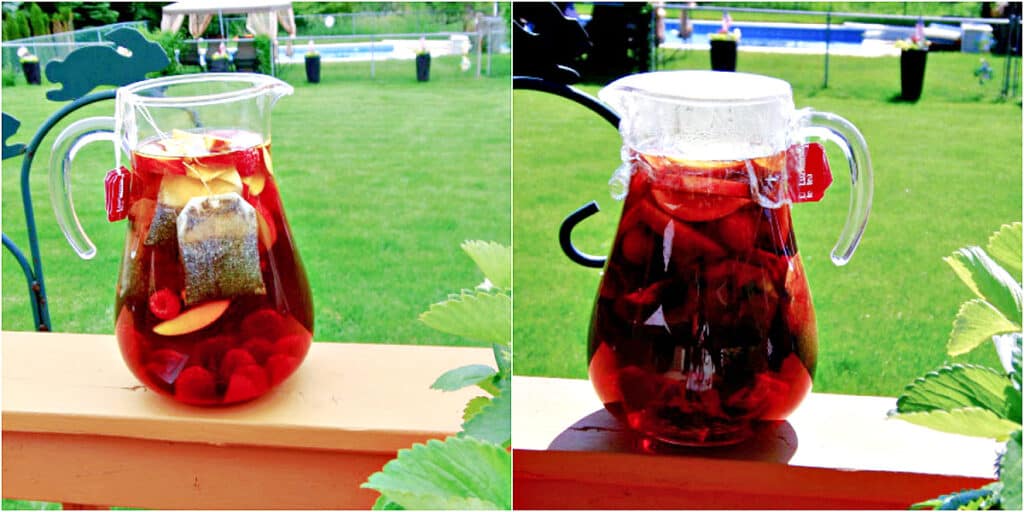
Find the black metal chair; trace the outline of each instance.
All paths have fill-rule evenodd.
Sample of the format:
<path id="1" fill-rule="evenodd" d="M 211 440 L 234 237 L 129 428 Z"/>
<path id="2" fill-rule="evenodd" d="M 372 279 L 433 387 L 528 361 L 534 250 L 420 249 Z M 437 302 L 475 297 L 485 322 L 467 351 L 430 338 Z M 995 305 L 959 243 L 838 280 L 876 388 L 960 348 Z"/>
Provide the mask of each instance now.
<path id="1" fill-rule="evenodd" d="M 236 52 L 234 56 L 234 63 L 236 71 L 256 72 L 259 67 L 259 59 L 253 41 L 240 41 Z"/>
<path id="2" fill-rule="evenodd" d="M 185 66 L 194 66 L 202 69 L 202 66 L 197 44 L 186 43 L 179 54 L 178 61 L 179 64 Z"/>

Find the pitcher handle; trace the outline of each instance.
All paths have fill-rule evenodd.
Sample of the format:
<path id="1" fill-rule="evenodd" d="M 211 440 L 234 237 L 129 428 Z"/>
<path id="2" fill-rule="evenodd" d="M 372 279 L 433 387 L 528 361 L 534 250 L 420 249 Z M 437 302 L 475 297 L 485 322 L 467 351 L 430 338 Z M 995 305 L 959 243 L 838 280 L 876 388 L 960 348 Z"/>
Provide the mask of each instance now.
<path id="1" fill-rule="evenodd" d="M 569 259 L 576 263 L 589 268 L 603 268 L 606 259 L 602 257 L 591 256 L 581 251 L 575 247 L 571 240 L 571 232 L 580 222 L 598 212 L 599 208 L 595 201 L 590 201 L 567 216 L 561 225 L 559 232 L 559 241 L 563 251 Z"/>
<path id="2" fill-rule="evenodd" d="M 837 266 L 842 266 L 849 262 L 858 245 L 865 230 L 872 203 L 873 189 L 873 172 L 867 145 L 860 131 L 849 121 L 835 114 L 807 109 L 802 112 L 803 125 L 799 133 L 804 138 L 816 137 L 836 143 L 845 155 L 849 166 L 852 185 L 848 216 L 839 238 L 831 253 L 831 260 Z"/>
<path id="3" fill-rule="evenodd" d="M 93 117 L 74 122 L 60 133 L 54 143 L 50 161 L 49 191 L 57 222 L 70 245 L 82 259 L 92 259 L 96 253 L 96 247 L 84 231 L 74 207 L 71 186 L 71 173 L 72 163 L 78 151 L 88 144 L 98 141 L 109 141 L 115 143 L 115 156 L 116 166 L 120 167 L 120 153 L 114 133 L 115 129 L 115 121 L 113 117 Z"/>

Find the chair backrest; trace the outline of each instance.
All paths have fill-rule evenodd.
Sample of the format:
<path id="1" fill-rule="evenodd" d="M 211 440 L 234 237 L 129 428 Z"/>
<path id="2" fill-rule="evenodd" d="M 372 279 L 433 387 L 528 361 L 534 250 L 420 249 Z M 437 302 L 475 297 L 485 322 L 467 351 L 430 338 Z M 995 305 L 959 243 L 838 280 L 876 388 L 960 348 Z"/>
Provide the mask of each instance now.
<path id="1" fill-rule="evenodd" d="M 198 46 L 195 44 L 186 43 L 179 54 L 179 61 L 181 64 L 192 65 L 199 65 L 200 61 L 199 57 Z"/>
<path id="2" fill-rule="evenodd" d="M 257 55 L 255 47 L 253 41 L 240 41 L 238 44 L 237 50 L 235 54 L 235 59 L 243 58 L 244 59 L 256 59 Z"/>

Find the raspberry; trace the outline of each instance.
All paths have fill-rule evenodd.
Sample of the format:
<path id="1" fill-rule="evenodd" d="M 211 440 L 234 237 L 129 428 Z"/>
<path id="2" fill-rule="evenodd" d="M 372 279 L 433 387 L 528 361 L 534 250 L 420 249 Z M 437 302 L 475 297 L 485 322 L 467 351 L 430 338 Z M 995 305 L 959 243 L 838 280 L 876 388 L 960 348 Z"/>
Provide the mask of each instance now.
<path id="1" fill-rule="evenodd" d="M 269 387 L 267 375 L 263 368 L 254 364 L 237 368 L 231 377 L 224 398 L 225 403 L 241 402 L 255 398 L 266 392 Z"/>
<path id="2" fill-rule="evenodd" d="M 278 339 L 274 344 L 274 352 L 299 358 L 304 357 L 309 348 L 309 337 L 299 334 L 300 335 L 293 334 L 284 336 Z"/>
<path id="3" fill-rule="evenodd" d="M 282 354 L 276 354 L 269 357 L 266 362 L 266 370 L 269 376 L 270 385 L 277 385 L 291 375 L 293 371 L 297 368 L 299 362 L 298 358 Z"/>
<path id="4" fill-rule="evenodd" d="M 175 385 L 175 396 L 181 401 L 188 403 L 202 403 L 214 400 L 216 397 L 216 386 L 215 379 L 212 373 L 200 366 L 191 366 L 182 371 L 179 376 Z"/>
<path id="5" fill-rule="evenodd" d="M 181 303 L 178 295 L 171 290 L 165 288 L 153 293 L 150 297 L 148 303 L 150 311 L 158 318 L 162 320 L 168 320 L 178 316 L 181 310 Z"/>
<path id="6" fill-rule="evenodd" d="M 260 337 L 248 339 L 241 346 L 251 354 L 258 364 L 262 364 L 266 362 L 268 357 L 274 353 L 273 344 L 267 339 Z"/>
<path id="7" fill-rule="evenodd" d="M 237 368 L 250 365 L 256 364 L 254 357 L 246 350 L 242 348 L 235 348 L 228 351 L 224 356 L 220 365 L 220 375 L 224 380 L 228 380 Z"/>
<path id="8" fill-rule="evenodd" d="M 272 309 L 261 309 L 248 314 L 241 324 L 241 329 L 243 336 L 247 338 L 262 337 L 275 338 L 281 333 L 283 321 L 282 316 L 276 311 Z"/>

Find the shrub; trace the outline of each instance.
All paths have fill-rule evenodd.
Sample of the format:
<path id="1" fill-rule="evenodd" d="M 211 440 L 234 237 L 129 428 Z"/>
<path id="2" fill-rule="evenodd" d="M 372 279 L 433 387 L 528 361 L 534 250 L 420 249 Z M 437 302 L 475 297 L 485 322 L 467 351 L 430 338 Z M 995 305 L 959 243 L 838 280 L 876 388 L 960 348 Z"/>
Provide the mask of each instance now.
<path id="1" fill-rule="evenodd" d="M 1 81 L 3 87 L 10 87 L 16 85 L 16 75 L 15 71 L 9 68 L 5 67 L 2 72 L 2 83 Z"/>
<path id="2" fill-rule="evenodd" d="M 50 23 L 49 16 L 41 9 L 37 3 L 31 3 L 28 9 L 28 16 L 33 36 L 50 35 Z"/>
<path id="3" fill-rule="evenodd" d="M 158 30 L 143 33 L 149 40 L 160 44 L 170 61 L 169 65 L 160 71 L 148 73 L 147 78 L 180 74 L 185 72 L 183 67 L 174 59 L 175 50 L 181 50 L 184 46 L 184 40 L 180 34 Z"/>
<path id="4" fill-rule="evenodd" d="M 271 60 L 272 56 L 272 42 L 269 36 L 261 34 L 256 36 L 254 39 L 254 44 L 258 58 L 258 67 L 257 71 L 264 74 L 272 74 L 272 64 Z"/>

